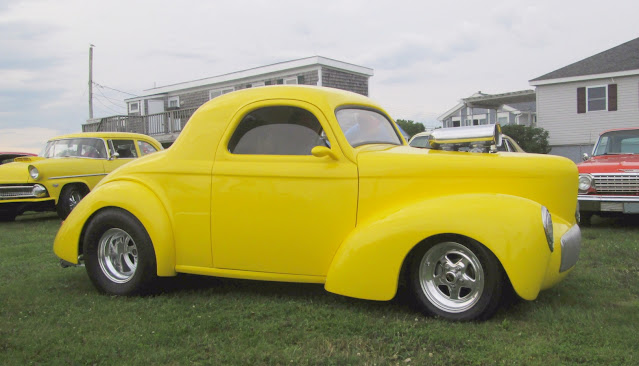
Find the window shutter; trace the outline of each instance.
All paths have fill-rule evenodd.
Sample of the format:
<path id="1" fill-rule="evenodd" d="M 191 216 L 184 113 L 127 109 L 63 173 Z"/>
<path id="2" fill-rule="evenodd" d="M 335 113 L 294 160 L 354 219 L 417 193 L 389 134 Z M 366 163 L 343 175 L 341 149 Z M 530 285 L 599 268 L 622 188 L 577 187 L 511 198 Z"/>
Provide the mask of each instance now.
<path id="1" fill-rule="evenodd" d="M 579 87 L 581 88 L 577 88 L 577 113 L 586 113 L 586 88 L 584 87 Z"/>
<path id="2" fill-rule="evenodd" d="M 617 109 L 617 84 L 609 84 L 608 87 L 608 111 L 616 111 Z"/>

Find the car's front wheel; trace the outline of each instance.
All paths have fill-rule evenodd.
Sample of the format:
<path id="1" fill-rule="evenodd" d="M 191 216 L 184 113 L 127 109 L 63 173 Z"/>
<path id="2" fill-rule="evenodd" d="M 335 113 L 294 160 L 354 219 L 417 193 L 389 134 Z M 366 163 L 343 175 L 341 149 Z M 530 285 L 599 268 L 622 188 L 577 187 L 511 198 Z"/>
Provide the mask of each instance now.
<path id="1" fill-rule="evenodd" d="M 499 305 L 503 289 L 504 277 L 503 269 L 495 256 L 483 245 L 471 239 L 460 237 L 450 237 L 433 243 L 425 244 L 417 250 L 413 259 L 410 272 L 411 287 L 416 301 L 422 311 L 427 314 L 458 321 L 483 320 L 490 318 L 496 311 Z"/>
<path id="2" fill-rule="evenodd" d="M 77 205 L 89 192 L 86 187 L 74 184 L 66 186 L 62 189 L 56 208 L 57 213 L 61 220 L 65 220 L 70 213 Z"/>
<path id="3" fill-rule="evenodd" d="M 146 293 L 151 287 L 156 278 L 156 262 L 154 250 L 150 237 L 142 224 L 135 216 L 124 210 L 113 208 L 108 208 L 99 212 L 93 217 L 88 225 L 84 239 L 83 246 L 84 259 L 87 272 L 94 285 L 102 292 L 114 295 L 134 295 Z"/>

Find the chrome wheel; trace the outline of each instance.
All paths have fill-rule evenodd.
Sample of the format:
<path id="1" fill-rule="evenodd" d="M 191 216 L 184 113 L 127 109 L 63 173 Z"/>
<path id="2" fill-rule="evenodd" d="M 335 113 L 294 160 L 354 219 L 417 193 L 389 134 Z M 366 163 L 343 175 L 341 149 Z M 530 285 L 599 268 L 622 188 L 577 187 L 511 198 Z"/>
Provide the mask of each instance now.
<path id="1" fill-rule="evenodd" d="M 101 269 L 105 276 L 111 281 L 115 283 L 126 283 L 134 276 L 138 263 L 138 250 L 135 243 L 130 235 L 124 230 L 117 228 L 110 228 L 100 237 L 98 245 L 97 258 Z"/>
<path id="2" fill-rule="evenodd" d="M 444 242 L 435 245 L 426 251 L 420 262 L 418 272 L 419 285 L 428 301 L 437 308 L 448 313 L 460 313 L 471 309 L 479 300 L 484 290 L 485 283 L 484 270 L 478 257 L 467 247 L 455 242 Z"/>
<path id="3" fill-rule="evenodd" d="M 70 194 L 68 200 L 68 202 L 69 212 L 73 210 L 82 199 L 84 197 L 78 189 L 73 189 Z"/>

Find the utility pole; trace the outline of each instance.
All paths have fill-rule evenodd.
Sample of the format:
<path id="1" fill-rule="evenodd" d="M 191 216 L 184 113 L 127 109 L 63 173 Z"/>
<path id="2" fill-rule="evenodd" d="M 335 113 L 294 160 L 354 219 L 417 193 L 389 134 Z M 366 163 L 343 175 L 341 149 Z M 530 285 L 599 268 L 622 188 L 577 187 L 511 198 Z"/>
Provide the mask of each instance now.
<path id="1" fill-rule="evenodd" d="M 90 44 L 89 55 L 89 79 L 88 83 L 89 89 L 89 119 L 93 119 L 93 111 L 92 84 L 93 86 L 92 77 L 92 71 L 93 51 L 93 47 L 96 47 L 92 44 Z"/>

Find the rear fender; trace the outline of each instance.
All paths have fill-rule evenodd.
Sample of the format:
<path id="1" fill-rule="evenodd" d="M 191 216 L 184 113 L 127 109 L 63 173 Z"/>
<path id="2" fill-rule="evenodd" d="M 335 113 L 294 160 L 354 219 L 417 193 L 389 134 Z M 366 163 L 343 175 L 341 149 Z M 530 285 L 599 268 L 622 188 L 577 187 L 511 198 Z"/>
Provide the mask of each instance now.
<path id="1" fill-rule="evenodd" d="M 530 300 L 537 298 L 551 255 L 544 233 L 539 203 L 519 197 L 499 194 L 466 194 L 468 195 L 445 196 L 420 202 L 387 216 L 358 227 L 349 235 L 336 253 L 328 272 L 325 287 L 327 291 L 347 296 L 376 300 L 389 300 L 395 296 L 402 264 L 413 248 L 433 236 L 444 234 L 455 234 L 474 239 L 484 245 L 498 258 L 516 291 L 522 298 Z"/>

